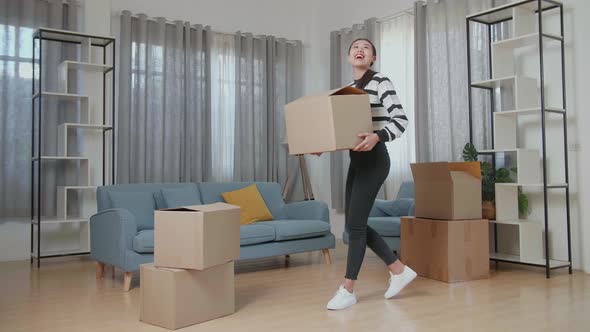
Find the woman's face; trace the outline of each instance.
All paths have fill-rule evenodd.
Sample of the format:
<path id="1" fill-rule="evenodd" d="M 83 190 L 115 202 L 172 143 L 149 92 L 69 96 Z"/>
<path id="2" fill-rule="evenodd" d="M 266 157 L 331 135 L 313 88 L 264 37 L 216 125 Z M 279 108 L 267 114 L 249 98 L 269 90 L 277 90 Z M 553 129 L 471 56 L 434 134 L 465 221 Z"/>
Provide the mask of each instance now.
<path id="1" fill-rule="evenodd" d="M 368 69 L 375 60 L 376 62 L 376 57 L 373 53 L 372 45 L 368 41 L 364 40 L 358 40 L 351 45 L 350 51 L 348 55 L 348 61 L 352 66 L 361 68 Z"/>

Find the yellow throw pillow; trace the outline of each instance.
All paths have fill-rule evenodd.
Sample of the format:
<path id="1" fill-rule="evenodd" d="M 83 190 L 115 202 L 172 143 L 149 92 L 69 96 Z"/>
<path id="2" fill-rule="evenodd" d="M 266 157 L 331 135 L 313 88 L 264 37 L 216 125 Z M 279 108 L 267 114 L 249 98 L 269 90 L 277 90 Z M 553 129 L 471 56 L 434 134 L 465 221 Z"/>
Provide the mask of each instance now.
<path id="1" fill-rule="evenodd" d="M 226 203 L 240 207 L 240 224 L 245 225 L 258 221 L 273 220 L 273 217 L 255 184 L 251 185 L 241 189 L 229 192 L 225 192 L 221 194 Z"/>

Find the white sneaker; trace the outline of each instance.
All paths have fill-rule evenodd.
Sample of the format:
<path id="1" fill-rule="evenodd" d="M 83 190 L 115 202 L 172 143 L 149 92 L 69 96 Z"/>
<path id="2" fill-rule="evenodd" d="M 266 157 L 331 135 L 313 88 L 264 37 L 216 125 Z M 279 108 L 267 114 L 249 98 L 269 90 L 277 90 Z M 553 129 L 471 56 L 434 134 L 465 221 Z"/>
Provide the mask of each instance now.
<path id="1" fill-rule="evenodd" d="M 356 294 L 355 296 L 354 290 L 351 294 L 343 285 L 340 285 L 339 289 L 331 300 L 327 303 L 327 309 L 332 310 L 338 310 L 345 309 L 357 303 Z"/>
<path id="2" fill-rule="evenodd" d="M 384 297 L 387 299 L 389 299 L 396 295 L 405 287 L 415 279 L 417 275 L 415 271 L 414 271 L 409 267 L 405 265 L 403 272 L 398 275 L 394 275 L 390 270 L 389 272 L 391 276 L 390 277 L 388 290 L 385 292 Z"/>

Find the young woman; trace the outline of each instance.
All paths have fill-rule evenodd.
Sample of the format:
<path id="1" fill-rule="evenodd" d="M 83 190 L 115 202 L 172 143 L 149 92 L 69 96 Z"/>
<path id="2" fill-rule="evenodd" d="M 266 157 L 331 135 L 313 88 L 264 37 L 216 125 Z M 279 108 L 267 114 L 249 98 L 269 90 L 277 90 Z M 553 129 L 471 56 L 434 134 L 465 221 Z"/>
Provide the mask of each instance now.
<path id="1" fill-rule="evenodd" d="M 358 136 L 364 140 L 350 152 L 350 165 L 347 178 L 345 200 L 345 222 L 349 235 L 347 263 L 345 279 L 334 296 L 327 305 L 327 309 L 336 310 L 347 308 L 358 302 L 353 289 L 365 254 L 367 245 L 386 263 L 390 271 L 389 287 L 383 296 L 388 299 L 396 295 L 416 277 L 416 273 L 410 268 L 401 263 L 378 233 L 367 225 L 369 214 L 378 193 L 389 172 L 390 164 L 389 156 L 384 143 L 399 138 L 406 129 L 408 121 L 392 83 L 388 78 L 370 69 L 376 59 L 376 48 L 368 39 L 357 39 L 349 46 L 348 61 L 352 65 L 354 81 L 351 85 L 367 92 L 370 98 L 374 133 L 363 133 Z"/>

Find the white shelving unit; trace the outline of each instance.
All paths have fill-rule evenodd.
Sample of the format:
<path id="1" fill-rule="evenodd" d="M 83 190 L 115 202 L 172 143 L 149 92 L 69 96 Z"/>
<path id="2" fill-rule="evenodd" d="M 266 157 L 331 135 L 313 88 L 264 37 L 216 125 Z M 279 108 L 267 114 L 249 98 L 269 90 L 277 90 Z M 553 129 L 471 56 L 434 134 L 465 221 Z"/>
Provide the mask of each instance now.
<path id="1" fill-rule="evenodd" d="M 72 219 L 68 214 L 68 197 L 75 193 L 79 194 L 78 216 L 72 217 L 76 219 L 88 221 L 92 214 L 96 212 L 95 204 L 96 198 L 95 193 L 98 186 L 59 186 L 57 190 L 57 219 L 66 221 Z M 92 197 L 90 198 L 83 199 L 85 193 Z"/>
<path id="2" fill-rule="evenodd" d="M 510 89 L 514 91 L 514 104 L 516 109 L 521 109 L 539 107 L 539 96 L 536 79 L 528 77 L 518 76 L 508 76 L 495 79 L 491 79 L 477 82 L 471 84 L 472 87 L 487 89 L 494 89 L 498 88 L 503 89 Z"/>
<path id="3" fill-rule="evenodd" d="M 108 65 L 85 62 L 66 60 L 61 63 L 58 68 L 59 82 L 59 89 L 62 91 L 69 92 L 70 90 L 68 86 L 68 78 L 69 72 L 73 70 L 77 70 L 86 72 L 91 73 L 106 73 L 110 72 L 113 68 L 113 66 Z M 91 54 L 89 51 L 88 58 Z"/>
<path id="4" fill-rule="evenodd" d="M 482 150 L 478 152 L 481 154 L 508 154 L 516 156 L 517 170 L 526 170 L 526 172 L 517 172 L 515 182 L 521 184 L 535 184 L 541 182 L 541 167 L 539 154 L 539 150 L 529 149 L 508 148 L 504 149 Z M 516 142 L 516 137 L 503 136 L 499 136 L 501 142 L 512 139 Z M 495 134 L 499 132 L 496 130 Z"/>
<path id="5" fill-rule="evenodd" d="M 494 231 L 494 248 L 489 257 L 497 262 L 507 262 L 544 267 L 548 278 L 551 269 L 565 267 L 571 271 L 570 218 L 567 155 L 567 129 L 564 67 L 563 6 L 560 2 L 550 0 L 521 0 L 467 16 L 466 21 L 467 27 L 470 122 L 470 141 L 473 142 L 472 116 L 472 89 L 488 89 L 492 108 L 491 118 L 493 148 L 488 150 L 480 150 L 480 154 L 491 154 L 494 164 L 498 155 L 508 155 L 516 162 L 517 172 L 515 183 L 496 183 L 495 188 L 496 220 L 489 221 Z M 554 260 L 549 257 L 549 243 L 548 196 L 546 192 L 551 189 L 565 189 L 566 200 L 568 262 Z M 548 113 L 557 114 L 562 117 L 564 126 L 565 168 L 565 182 L 551 184 L 548 179 L 545 119 Z M 558 43 L 561 48 L 562 99 L 563 107 L 550 107 L 546 106 L 543 53 L 544 42 Z M 476 82 L 471 82 L 471 62 L 470 27 L 472 23 L 487 25 L 489 40 L 490 75 L 489 79 Z M 528 187 L 543 188 L 544 220 L 519 220 L 518 198 L 520 189 Z M 542 149 L 533 149 L 519 146 L 518 134 L 519 130 L 519 115 L 539 115 L 539 125 L 541 129 Z M 517 74 L 521 48 L 532 48 L 539 56 L 539 77 L 528 77 Z M 561 30 L 559 35 L 543 32 L 543 12 L 558 10 L 560 15 Z M 501 232 L 511 234 L 510 238 L 517 238 L 517 253 L 498 252 L 498 227 L 502 227 Z M 512 91 L 513 108 L 508 110 L 497 109 L 494 103 L 494 92 L 498 89 Z M 511 24 L 512 37 L 497 41 L 492 41 L 492 29 L 498 24 Z"/>
<path id="6" fill-rule="evenodd" d="M 67 148 L 68 144 L 68 130 L 73 129 L 97 130 L 102 131 L 111 130 L 112 126 L 108 125 L 96 124 L 74 123 L 63 123 L 58 126 L 58 154 L 61 156 L 68 157 L 68 152 Z"/>
<path id="7" fill-rule="evenodd" d="M 31 264 L 35 259 L 39 268 L 41 258 L 87 254 L 90 250 L 89 218 L 96 210 L 96 193 L 97 185 L 101 184 L 96 173 L 102 171 L 102 185 L 106 184 L 107 165 L 106 160 L 106 135 L 114 131 L 114 103 L 115 81 L 114 73 L 115 39 L 111 37 L 96 36 L 69 31 L 41 28 L 33 33 L 33 84 L 32 105 L 33 131 L 32 138 L 33 150 L 32 154 L 31 241 Z M 41 131 L 44 113 L 52 110 L 46 109 L 42 101 L 46 98 L 78 103 L 76 122 L 67 122 L 59 124 L 57 130 L 57 155 L 43 155 L 44 139 L 54 140 L 47 136 Z M 57 66 L 57 91 L 47 91 L 44 87 L 43 75 L 47 70 L 44 59 L 46 44 L 50 42 L 78 45 L 78 59 L 66 59 Z M 76 156 L 68 151 L 68 144 L 75 145 L 81 140 L 69 141 L 68 133 L 76 130 L 86 141 L 87 136 L 83 132 L 93 131 L 103 136 L 96 140 L 102 142 L 102 165 L 96 164 L 97 156 Z M 72 248 L 71 241 L 64 249 L 42 248 L 41 241 L 45 229 L 62 225 L 77 231 L 77 248 Z M 44 174 L 43 165 L 48 162 L 57 163 L 54 169 L 64 175 L 55 188 L 55 214 L 48 215 L 43 210 L 43 199 L 53 188 L 42 188 Z M 110 178 L 112 183 L 114 177 L 114 135 L 111 135 L 110 150 Z M 88 94 L 80 94 L 76 86 L 70 84 L 72 79 L 79 81 L 85 80 L 82 85 Z M 67 111 L 71 109 L 58 102 L 60 108 L 55 111 Z M 111 64 L 107 64 L 107 50 L 110 46 L 110 58 Z M 98 105 L 102 105 L 102 114 L 98 114 Z M 110 84 L 105 83 L 110 74 Z M 91 84 L 100 79 L 100 84 Z M 96 59 L 94 55 L 101 53 Z M 107 93 L 110 99 L 107 103 Z"/>

